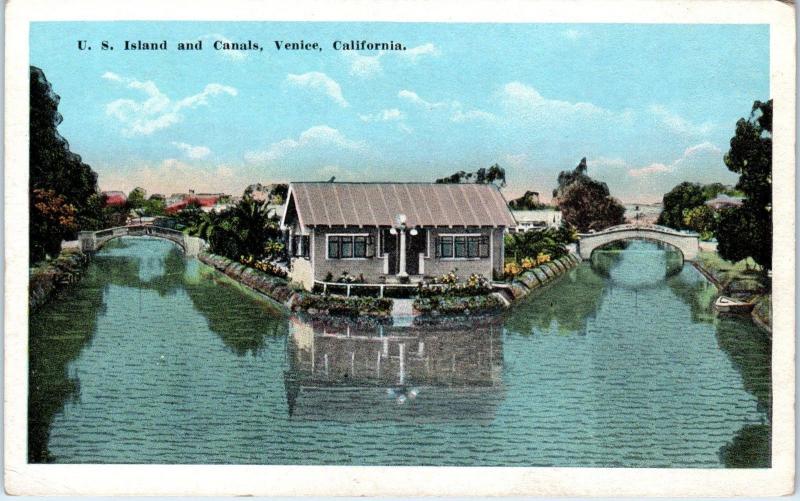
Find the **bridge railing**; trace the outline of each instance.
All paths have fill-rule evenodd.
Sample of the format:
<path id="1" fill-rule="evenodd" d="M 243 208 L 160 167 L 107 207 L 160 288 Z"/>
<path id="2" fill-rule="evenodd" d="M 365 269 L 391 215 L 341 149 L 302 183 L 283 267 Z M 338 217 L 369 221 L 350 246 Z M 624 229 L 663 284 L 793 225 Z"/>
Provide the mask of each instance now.
<path id="1" fill-rule="evenodd" d="M 678 236 L 698 236 L 698 234 L 694 232 L 676 230 L 668 227 L 658 225 L 646 224 L 624 224 L 620 225 L 614 226 L 592 233 L 584 233 L 578 234 L 582 237 L 587 237 L 596 236 L 623 231 L 651 231 Z"/>

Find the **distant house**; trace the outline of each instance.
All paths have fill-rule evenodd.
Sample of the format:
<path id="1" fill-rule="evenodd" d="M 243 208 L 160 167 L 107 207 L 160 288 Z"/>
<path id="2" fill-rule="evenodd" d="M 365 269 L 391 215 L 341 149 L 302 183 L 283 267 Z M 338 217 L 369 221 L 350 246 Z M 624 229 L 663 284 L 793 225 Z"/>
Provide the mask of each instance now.
<path id="1" fill-rule="evenodd" d="M 104 191 L 100 194 L 102 194 L 104 198 L 106 207 L 121 207 L 125 205 L 127 201 L 127 197 L 124 192 L 120 191 Z"/>
<path id="2" fill-rule="evenodd" d="M 557 228 L 561 225 L 562 219 L 561 211 L 554 209 L 541 209 L 539 210 L 515 210 L 511 211 L 513 216 L 517 222 L 515 231 L 522 232 L 534 229 L 542 230 L 548 228 Z"/>
<path id="3" fill-rule="evenodd" d="M 725 194 L 719 194 L 716 198 L 706 201 L 705 205 L 714 209 L 717 210 L 724 208 L 738 207 L 742 205 L 745 197 L 737 197 L 729 196 Z"/>
<path id="4" fill-rule="evenodd" d="M 317 282 L 340 278 L 344 272 L 355 277 L 362 275 L 367 283 L 390 283 L 410 277 L 437 276 L 458 269 L 457 274 L 463 279 L 474 273 L 491 278 L 493 274 L 502 272 L 504 251 L 503 232 L 516 224 L 504 199 L 496 186 L 481 184 L 384 183 L 337 183 L 299 182 L 290 184 L 281 225 L 289 233 L 289 251 L 292 258 L 292 278 L 309 289 Z"/>
<path id="5" fill-rule="evenodd" d="M 207 212 L 216 205 L 220 195 L 213 195 L 201 194 L 197 195 L 191 194 L 185 198 L 167 205 L 165 209 L 166 213 L 173 214 L 182 210 L 191 204 L 196 204 L 203 210 Z"/>

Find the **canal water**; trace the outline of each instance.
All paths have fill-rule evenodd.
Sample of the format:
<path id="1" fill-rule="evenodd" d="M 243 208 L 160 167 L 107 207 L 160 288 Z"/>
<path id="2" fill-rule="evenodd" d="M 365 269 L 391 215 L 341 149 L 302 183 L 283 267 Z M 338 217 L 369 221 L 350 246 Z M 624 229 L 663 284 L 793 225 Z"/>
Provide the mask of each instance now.
<path id="1" fill-rule="evenodd" d="M 168 241 L 124 237 L 97 254 L 81 283 L 37 312 L 30 320 L 29 458 L 31 462 L 96 463 L 207 463 L 385 465 L 617 466 L 630 467 L 768 467 L 770 463 L 770 342 L 748 319 L 715 317 L 710 307 L 715 290 L 680 256 L 653 243 L 636 241 L 599 252 L 554 284 L 529 297 L 500 318 L 402 327 L 384 327 L 315 321 L 287 315 L 191 258 L 187 261 Z"/>

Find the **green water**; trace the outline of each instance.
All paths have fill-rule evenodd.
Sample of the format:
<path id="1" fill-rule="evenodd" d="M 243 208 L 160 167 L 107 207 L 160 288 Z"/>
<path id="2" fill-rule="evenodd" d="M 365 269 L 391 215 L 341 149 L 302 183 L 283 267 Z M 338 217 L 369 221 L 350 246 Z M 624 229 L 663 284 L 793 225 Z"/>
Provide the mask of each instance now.
<path id="1" fill-rule="evenodd" d="M 166 241 L 127 237 L 99 252 L 81 283 L 33 315 L 30 325 L 29 457 L 31 462 L 98 463 L 193 463 L 690 467 L 765 467 L 770 463 L 770 342 L 748 319 L 716 318 L 709 307 L 715 291 L 677 255 L 651 243 L 630 242 L 624 250 L 596 251 L 594 257 L 499 319 L 407 327 L 369 327 L 289 317 L 193 260 L 186 260 Z"/>

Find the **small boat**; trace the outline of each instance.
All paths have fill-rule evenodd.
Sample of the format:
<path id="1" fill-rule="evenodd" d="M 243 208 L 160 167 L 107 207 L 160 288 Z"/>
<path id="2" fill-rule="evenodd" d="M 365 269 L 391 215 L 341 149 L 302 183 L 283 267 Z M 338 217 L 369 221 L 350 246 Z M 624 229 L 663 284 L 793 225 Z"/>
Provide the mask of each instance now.
<path id="1" fill-rule="evenodd" d="M 741 301 L 727 296 L 721 296 L 713 303 L 718 312 L 729 313 L 741 313 L 746 314 L 751 312 L 755 305 L 754 302 Z"/>

